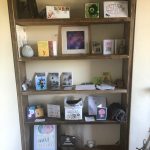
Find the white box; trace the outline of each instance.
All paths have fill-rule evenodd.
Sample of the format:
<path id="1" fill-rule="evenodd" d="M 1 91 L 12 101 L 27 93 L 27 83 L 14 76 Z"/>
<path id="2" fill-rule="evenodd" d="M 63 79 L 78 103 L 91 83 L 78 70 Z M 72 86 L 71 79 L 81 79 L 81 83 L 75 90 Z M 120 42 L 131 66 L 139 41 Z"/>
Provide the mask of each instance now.
<path id="1" fill-rule="evenodd" d="M 103 40 L 103 54 L 106 55 L 114 54 L 114 40 L 108 39 L 107 40 Z"/>
<path id="2" fill-rule="evenodd" d="M 46 13 L 47 19 L 55 19 L 66 18 L 70 18 L 70 8 L 69 7 L 61 6 L 46 6 Z"/>
<path id="3" fill-rule="evenodd" d="M 104 4 L 104 18 L 108 18 L 111 17 L 109 18 L 118 17 L 128 17 L 128 1 L 105 1 Z"/>
<path id="4" fill-rule="evenodd" d="M 65 120 L 82 120 L 82 115 L 83 103 L 82 99 L 78 100 L 76 100 L 73 98 L 69 97 L 65 97 L 64 101 L 65 115 Z"/>

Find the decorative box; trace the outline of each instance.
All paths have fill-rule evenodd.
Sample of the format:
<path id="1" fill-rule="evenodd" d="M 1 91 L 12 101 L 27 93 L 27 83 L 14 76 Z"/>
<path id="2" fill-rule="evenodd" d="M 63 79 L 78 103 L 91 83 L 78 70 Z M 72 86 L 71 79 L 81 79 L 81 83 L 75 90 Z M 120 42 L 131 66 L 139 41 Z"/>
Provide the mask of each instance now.
<path id="1" fill-rule="evenodd" d="M 36 73 L 35 78 L 35 86 L 36 90 L 46 90 L 47 88 L 47 79 L 45 75 L 45 73 Z"/>
<path id="2" fill-rule="evenodd" d="M 64 101 L 65 115 L 65 119 L 68 120 L 82 120 L 82 116 L 83 102 L 81 98 L 76 100 L 77 99 L 75 99 L 71 97 L 65 97 Z"/>
<path id="3" fill-rule="evenodd" d="M 46 6 L 46 13 L 47 19 L 55 19 L 66 18 L 70 18 L 70 8 L 65 6 Z"/>

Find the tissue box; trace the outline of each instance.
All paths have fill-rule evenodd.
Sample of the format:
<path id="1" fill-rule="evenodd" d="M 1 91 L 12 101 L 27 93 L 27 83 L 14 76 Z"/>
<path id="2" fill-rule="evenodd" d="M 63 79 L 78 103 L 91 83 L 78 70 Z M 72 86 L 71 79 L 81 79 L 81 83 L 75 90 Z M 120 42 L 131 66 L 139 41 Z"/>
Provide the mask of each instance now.
<path id="1" fill-rule="evenodd" d="M 82 120 L 82 113 L 83 107 L 83 103 L 82 99 L 75 100 L 74 98 L 66 97 L 64 100 L 65 115 L 65 120 Z"/>

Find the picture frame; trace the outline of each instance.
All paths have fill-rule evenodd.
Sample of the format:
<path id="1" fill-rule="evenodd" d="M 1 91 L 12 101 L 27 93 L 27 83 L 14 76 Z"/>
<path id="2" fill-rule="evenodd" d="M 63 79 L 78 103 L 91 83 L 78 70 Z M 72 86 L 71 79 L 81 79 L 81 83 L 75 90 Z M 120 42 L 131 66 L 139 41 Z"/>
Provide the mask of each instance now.
<path id="1" fill-rule="evenodd" d="M 62 27 L 61 28 L 61 36 L 62 50 L 62 54 L 85 54 L 89 53 L 89 27 L 87 26 L 64 26 Z"/>
<path id="2" fill-rule="evenodd" d="M 100 10 L 99 7 L 99 3 L 85 3 L 85 18 L 99 18 L 99 14 Z"/>
<path id="3" fill-rule="evenodd" d="M 61 81 L 61 86 L 64 87 L 68 87 L 73 85 L 73 83 L 72 72 L 62 72 L 60 79 Z"/>
<path id="4" fill-rule="evenodd" d="M 49 73 L 48 74 L 48 78 L 47 76 L 48 80 L 47 78 L 48 82 L 48 85 L 51 87 L 59 87 L 60 85 L 60 76 L 58 72 L 51 72 Z"/>
<path id="5" fill-rule="evenodd" d="M 109 18 L 124 17 L 128 17 L 128 1 L 105 1 L 104 4 L 104 18 Z"/>
<path id="6" fill-rule="evenodd" d="M 57 150 L 57 125 L 50 124 L 52 125 L 34 125 L 34 150 L 49 150 L 49 149 L 53 150 Z"/>
<path id="7" fill-rule="evenodd" d="M 114 54 L 114 40 L 110 39 L 106 39 L 104 40 L 103 41 L 103 55 L 109 55 Z"/>
<path id="8" fill-rule="evenodd" d="M 103 52 L 102 47 L 102 42 L 96 41 L 92 41 L 92 54 L 101 54 L 102 56 Z"/>

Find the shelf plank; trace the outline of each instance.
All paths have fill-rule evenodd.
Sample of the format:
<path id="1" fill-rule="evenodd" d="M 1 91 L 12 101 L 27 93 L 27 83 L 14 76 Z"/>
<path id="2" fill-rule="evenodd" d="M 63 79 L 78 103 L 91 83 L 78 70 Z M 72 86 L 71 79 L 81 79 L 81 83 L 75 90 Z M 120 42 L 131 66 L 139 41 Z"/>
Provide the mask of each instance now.
<path id="1" fill-rule="evenodd" d="M 119 93 L 117 94 L 121 93 L 119 94 L 123 93 L 127 93 L 127 89 L 123 89 L 107 90 L 49 90 L 37 91 L 33 89 L 31 89 L 27 91 L 22 91 L 21 94 L 24 95 L 47 95 L 51 94 L 49 95 L 56 94 L 115 94 Z"/>
<path id="2" fill-rule="evenodd" d="M 27 120 L 23 123 L 32 125 L 45 124 L 75 124 L 73 125 L 82 124 L 91 124 L 89 125 L 96 124 L 121 124 L 125 122 L 120 122 L 108 120 L 104 121 L 97 121 L 97 120 L 93 122 L 86 122 L 83 120 L 76 120 L 72 121 L 68 120 L 55 119 L 51 118 L 53 119 L 49 118 L 46 118 L 44 122 L 37 122 L 30 120 L 32 121 Z"/>
<path id="3" fill-rule="evenodd" d="M 46 25 L 83 25 L 98 24 L 102 24 L 119 23 L 130 22 L 131 20 L 131 18 L 130 17 L 126 17 L 124 18 L 91 18 L 93 19 L 89 18 L 82 18 L 66 19 L 49 19 L 51 20 L 45 19 L 17 19 L 15 20 L 17 25 L 26 26 L 35 26 L 39 25 L 37 26 Z"/>
<path id="4" fill-rule="evenodd" d="M 18 61 L 22 61 L 24 62 L 38 60 L 75 60 L 90 59 L 127 59 L 130 57 L 127 55 L 60 55 L 62 56 L 57 56 L 41 57 L 34 57 L 28 58 L 22 57 L 18 59 Z"/>
<path id="5" fill-rule="evenodd" d="M 99 145 L 93 148 L 83 147 L 85 148 L 80 148 L 77 150 L 120 150 L 120 145 Z"/>

